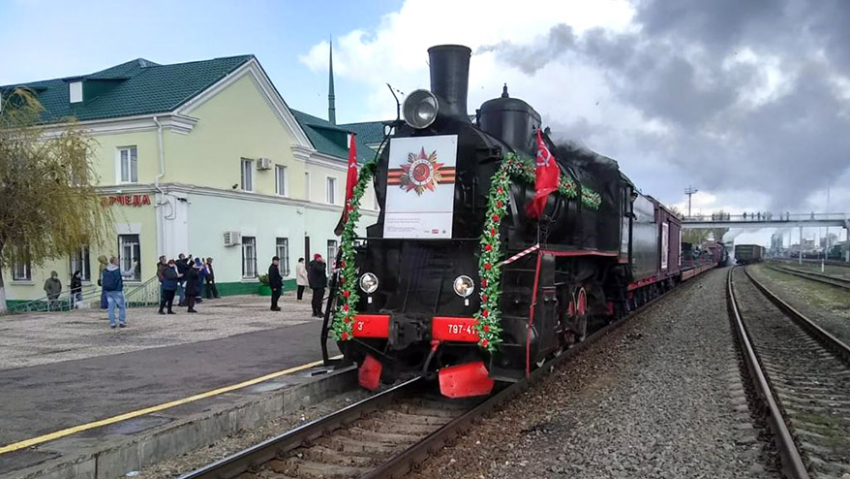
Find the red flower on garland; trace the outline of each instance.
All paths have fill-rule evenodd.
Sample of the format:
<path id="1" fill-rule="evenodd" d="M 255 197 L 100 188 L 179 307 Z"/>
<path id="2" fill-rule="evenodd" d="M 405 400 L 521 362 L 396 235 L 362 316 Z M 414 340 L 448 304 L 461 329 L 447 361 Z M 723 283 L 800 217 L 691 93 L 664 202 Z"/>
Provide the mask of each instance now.
<path id="1" fill-rule="evenodd" d="M 492 220 L 497 223 L 500 221 L 500 217 L 497 215 L 493 215 Z"/>
<path id="2" fill-rule="evenodd" d="M 483 330 L 485 333 L 489 333 L 490 329 L 490 326 L 486 324 L 484 325 L 483 326 Z"/>
<path id="3" fill-rule="evenodd" d="M 492 269 L 492 265 L 490 263 L 486 263 L 484 266 L 484 269 L 488 271 Z"/>
<path id="4" fill-rule="evenodd" d="M 485 288 L 486 288 L 488 283 L 486 278 L 484 279 L 482 279 L 481 284 L 482 287 Z"/>
<path id="5" fill-rule="evenodd" d="M 349 298 L 351 293 L 350 292 L 349 290 L 345 290 L 343 293 L 343 295 L 345 298 Z"/>
<path id="6" fill-rule="evenodd" d="M 492 251 L 492 245 L 488 244 L 485 247 L 485 251 L 489 252 Z"/>
<path id="7" fill-rule="evenodd" d="M 490 235 L 492 236 L 496 236 L 497 234 L 497 230 L 495 229 L 491 229 L 490 231 Z"/>
<path id="8" fill-rule="evenodd" d="M 484 339 L 481 341 L 481 345 L 486 348 L 489 344 L 489 341 L 486 339 Z"/>
<path id="9" fill-rule="evenodd" d="M 498 208 L 502 208 L 503 207 L 503 203 L 500 199 L 499 201 L 497 201 L 496 205 Z"/>
<path id="10" fill-rule="evenodd" d="M 342 340 L 348 340 L 348 333 L 344 332 L 343 332 L 341 336 Z"/>
<path id="11" fill-rule="evenodd" d="M 484 302 L 486 302 L 488 298 L 489 297 L 485 294 L 482 294 L 481 299 Z"/>
<path id="12" fill-rule="evenodd" d="M 343 310 L 347 312 L 348 310 L 349 312 L 349 306 L 348 304 L 344 304 L 343 306 Z"/>
<path id="13" fill-rule="evenodd" d="M 488 310 L 484 309 L 483 309 L 481 313 L 481 316 L 485 318 L 489 316 Z"/>

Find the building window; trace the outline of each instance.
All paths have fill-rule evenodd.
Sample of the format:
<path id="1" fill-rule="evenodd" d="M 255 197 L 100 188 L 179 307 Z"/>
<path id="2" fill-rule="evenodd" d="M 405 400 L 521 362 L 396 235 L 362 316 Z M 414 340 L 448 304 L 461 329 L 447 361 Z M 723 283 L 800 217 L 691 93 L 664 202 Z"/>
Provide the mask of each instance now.
<path id="1" fill-rule="evenodd" d="M 137 150 L 136 146 L 131 146 L 129 147 L 123 147 L 118 149 L 118 161 L 119 183 L 138 183 L 137 162 Z"/>
<path id="2" fill-rule="evenodd" d="M 328 270 L 328 274 L 332 274 L 335 263 L 337 252 L 337 240 L 327 240 L 327 260 L 326 262 Z"/>
<path id="3" fill-rule="evenodd" d="M 13 275 L 12 277 L 13 281 L 31 281 L 31 264 L 28 260 L 26 261 L 18 261 L 13 264 Z"/>
<path id="4" fill-rule="evenodd" d="M 83 246 L 76 253 L 71 256 L 69 270 L 72 276 L 76 271 L 80 271 L 81 275 L 81 280 L 86 282 L 91 281 L 90 253 L 88 246 Z"/>
<path id="5" fill-rule="evenodd" d="M 337 181 L 336 178 L 328 177 L 327 180 L 327 184 L 326 188 L 327 192 L 326 196 L 326 200 L 328 204 L 336 204 L 336 185 Z"/>
<path id="6" fill-rule="evenodd" d="M 242 236 L 242 272 L 243 278 L 257 278 L 257 273 L 256 241 L 255 237 L 248 237 Z"/>
<path id="7" fill-rule="evenodd" d="M 310 174 L 309 172 L 305 172 L 305 199 L 306 201 L 310 201 L 310 185 L 311 181 Z"/>
<path id="8" fill-rule="evenodd" d="M 140 245 L 140 240 L 139 235 L 135 234 L 129 235 L 119 235 L 118 240 L 120 267 L 122 273 L 126 274 L 125 279 L 132 281 L 141 281 L 141 268 Z"/>
<path id="9" fill-rule="evenodd" d="M 287 189 L 287 171 L 286 166 L 276 165 L 275 170 L 275 174 L 276 194 L 280 196 L 287 196 L 288 192 Z"/>
<path id="10" fill-rule="evenodd" d="M 242 159 L 241 164 L 241 182 L 242 190 L 248 192 L 253 192 L 254 188 L 253 184 L 254 164 L 253 160 L 247 159 Z"/>
<path id="11" fill-rule="evenodd" d="M 290 272 L 289 265 L 289 249 L 288 238 L 276 238 L 276 254 L 280 259 L 280 269 L 281 275 L 285 277 L 289 276 Z"/>

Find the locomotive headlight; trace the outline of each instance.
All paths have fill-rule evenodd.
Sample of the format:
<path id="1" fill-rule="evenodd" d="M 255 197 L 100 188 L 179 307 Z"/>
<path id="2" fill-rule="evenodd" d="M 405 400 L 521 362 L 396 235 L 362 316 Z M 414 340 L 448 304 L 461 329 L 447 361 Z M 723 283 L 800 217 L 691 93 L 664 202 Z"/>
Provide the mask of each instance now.
<path id="1" fill-rule="evenodd" d="M 370 272 L 368 272 L 363 274 L 360 278 L 359 283 L 361 290 L 367 294 L 372 294 L 378 289 L 379 281 L 376 275 Z"/>
<path id="2" fill-rule="evenodd" d="M 475 287 L 473 282 L 470 277 L 465 275 L 461 275 L 456 278 L 453 283 L 453 288 L 456 294 L 462 298 L 466 298 L 470 296 L 474 291 Z"/>
<path id="3" fill-rule="evenodd" d="M 403 116 L 406 123 L 414 128 L 421 129 L 426 128 L 432 124 L 436 119 L 439 108 L 439 103 L 435 95 L 429 91 L 420 89 L 413 92 L 405 99 L 403 107 Z"/>

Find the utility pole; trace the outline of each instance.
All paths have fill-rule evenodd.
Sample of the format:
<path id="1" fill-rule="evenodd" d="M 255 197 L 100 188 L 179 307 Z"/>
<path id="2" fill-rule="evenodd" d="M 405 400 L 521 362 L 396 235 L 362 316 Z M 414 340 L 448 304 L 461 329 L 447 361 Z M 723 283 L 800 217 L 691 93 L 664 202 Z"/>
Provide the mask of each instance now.
<path id="1" fill-rule="evenodd" d="M 821 265 L 821 273 L 825 273 L 825 263 L 826 257 L 829 251 L 829 227 L 827 225 L 826 230 L 824 245 L 825 243 Z M 828 183 L 827 188 L 827 205 L 826 212 L 827 214 L 826 219 L 829 219 L 830 197 L 830 186 Z"/>
<path id="2" fill-rule="evenodd" d="M 699 191 L 695 188 L 689 185 L 684 191 L 685 193 L 688 197 L 688 217 L 691 217 L 691 211 L 692 195 L 693 195 Z"/>
<path id="3" fill-rule="evenodd" d="M 803 251 L 803 226 L 800 226 L 800 246 L 798 258 L 799 260 L 797 264 L 802 265 Z"/>

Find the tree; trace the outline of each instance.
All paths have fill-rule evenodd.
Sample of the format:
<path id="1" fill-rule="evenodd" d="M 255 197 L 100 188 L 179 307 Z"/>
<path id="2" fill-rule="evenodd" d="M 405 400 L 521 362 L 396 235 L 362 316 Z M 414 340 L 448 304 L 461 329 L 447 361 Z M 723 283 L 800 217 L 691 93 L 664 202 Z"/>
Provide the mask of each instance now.
<path id="1" fill-rule="evenodd" d="M 0 213 L 0 313 L 6 310 L 3 268 L 21 261 L 37 266 L 48 260 L 65 257 L 79 250 L 82 245 L 102 245 L 105 227 L 111 219 L 109 211 L 102 206 L 95 186 L 98 180 L 93 168 L 92 140 L 70 119 L 49 128 L 43 124 L 42 114 L 44 110 L 33 93 L 24 89 L 4 92 L 0 105 Z"/>

